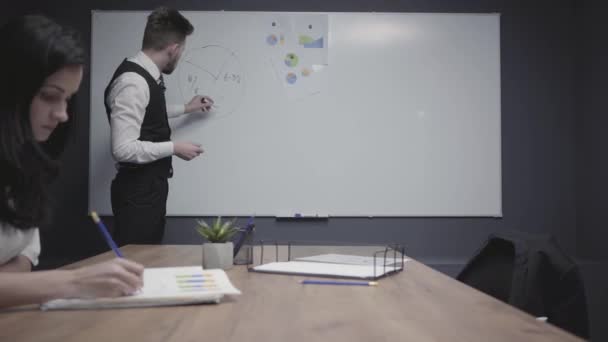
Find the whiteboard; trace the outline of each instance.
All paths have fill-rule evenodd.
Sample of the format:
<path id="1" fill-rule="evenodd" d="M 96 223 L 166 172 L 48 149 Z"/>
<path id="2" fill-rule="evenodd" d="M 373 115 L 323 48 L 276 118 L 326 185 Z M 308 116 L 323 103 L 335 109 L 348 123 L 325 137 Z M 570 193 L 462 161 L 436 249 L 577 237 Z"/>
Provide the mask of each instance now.
<path id="1" fill-rule="evenodd" d="M 195 92 L 212 95 L 218 105 L 213 113 L 184 116 L 171 121 L 174 141 L 186 140 L 201 143 L 205 153 L 189 163 L 173 157 L 174 176 L 171 180 L 166 214 L 173 216 L 225 215 L 291 216 L 298 212 L 304 215 L 361 216 L 502 216 L 501 189 L 500 35 L 499 14 L 347 13 L 229 12 L 193 12 L 183 12 L 195 27 L 179 65 L 172 75 L 165 77 L 168 103 L 186 103 Z M 110 150 L 110 131 L 103 103 L 103 91 L 122 59 L 133 55 L 140 49 L 147 12 L 93 11 L 92 22 L 89 208 L 104 214 L 111 214 L 110 185 L 116 171 Z M 326 18 L 326 55 L 313 57 L 326 60 L 315 61 L 314 78 L 304 78 L 304 70 L 297 71 L 299 89 L 286 83 L 285 68 L 289 66 L 284 57 L 292 45 L 273 50 L 282 31 L 289 26 L 292 34 L 308 21 Z"/>

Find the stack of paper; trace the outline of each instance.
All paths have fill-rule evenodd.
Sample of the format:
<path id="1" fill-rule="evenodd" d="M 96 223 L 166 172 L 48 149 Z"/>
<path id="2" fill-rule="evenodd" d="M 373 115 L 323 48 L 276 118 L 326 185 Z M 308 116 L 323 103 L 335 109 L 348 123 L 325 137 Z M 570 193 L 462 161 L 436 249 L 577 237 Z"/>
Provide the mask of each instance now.
<path id="1" fill-rule="evenodd" d="M 190 267 L 146 268 L 143 275 L 144 285 L 141 291 L 131 296 L 112 298 L 82 299 L 60 299 L 47 302 L 40 307 L 44 310 L 61 309 L 87 309 L 110 308 L 141 307 L 191 304 L 200 303 L 218 303 L 224 295 L 237 295 L 241 292 L 234 287 L 223 270 L 203 270 L 201 266 L 194 266 Z"/>
<path id="2" fill-rule="evenodd" d="M 385 265 L 393 265 L 397 264 L 401 262 L 401 256 L 397 257 L 393 257 L 393 255 L 387 255 L 387 258 L 382 257 L 362 256 L 355 255 L 335 254 L 332 253 L 328 254 L 324 254 L 312 256 L 298 258 L 295 260 L 301 261 L 305 261 L 329 263 L 341 264 L 356 265 L 376 265 L 379 267 Z"/>
<path id="3" fill-rule="evenodd" d="M 274 262 L 253 267 L 255 271 L 271 273 L 277 273 L 301 275 L 330 276 L 369 279 L 374 279 L 395 271 L 401 270 L 404 265 L 399 265 L 401 258 L 387 258 L 385 263 L 384 258 L 377 258 L 351 255 L 331 254 L 323 254 L 321 255 L 299 258 L 295 260 L 286 262 Z"/>

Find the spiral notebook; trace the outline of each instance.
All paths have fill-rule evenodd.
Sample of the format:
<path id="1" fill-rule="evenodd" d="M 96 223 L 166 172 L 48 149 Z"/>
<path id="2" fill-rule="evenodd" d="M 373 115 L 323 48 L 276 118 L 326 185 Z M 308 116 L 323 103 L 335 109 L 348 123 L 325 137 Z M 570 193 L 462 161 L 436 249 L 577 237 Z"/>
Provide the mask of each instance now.
<path id="1" fill-rule="evenodd" d="M 192 266 L 190 267 L 146 268 L 143 275 L 145 286 L 135 295 L 113 298 L 79 299 L 59 299 L 50 301 L 41 305 L 41 310 L 74 309 L 94 309 L 117 308 L 144 307 L 179 305 L 211 303 L 219 303 L 224 295 L 237 295 L 241 292 L 233 286 L 225 272 L 219 269 L 203 270 L 202 266 Z"/>

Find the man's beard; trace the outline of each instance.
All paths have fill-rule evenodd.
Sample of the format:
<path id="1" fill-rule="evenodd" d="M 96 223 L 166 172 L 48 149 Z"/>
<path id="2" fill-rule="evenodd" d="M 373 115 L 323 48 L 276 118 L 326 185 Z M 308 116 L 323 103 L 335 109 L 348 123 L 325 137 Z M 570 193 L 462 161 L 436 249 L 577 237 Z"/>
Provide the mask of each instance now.
<path id="1" fill-rule="evenodd" d="M 175 58 L 175 59 L 171 61 L 163 68 L 162 73 L 169 75 L 170 74 L 175 70 L 178 63 L 179 58 Z"/>

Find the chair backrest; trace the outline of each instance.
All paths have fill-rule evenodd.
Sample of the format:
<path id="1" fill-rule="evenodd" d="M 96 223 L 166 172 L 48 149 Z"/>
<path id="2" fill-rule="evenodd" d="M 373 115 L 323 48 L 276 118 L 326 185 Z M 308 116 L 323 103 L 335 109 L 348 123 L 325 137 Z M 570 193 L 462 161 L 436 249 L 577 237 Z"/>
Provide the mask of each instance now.
<path id="1" fill-rule="evenodd" d="M 577 266 L 566 254 L 551 237 L 530 235 L 525 233 L 508 232 L 499 234 L 493 234 L 467 264 L 457 277 L 458 280 L 535 316 L 546 316 L 549 322 L 584 338 L 589 338 L 587 308 L 583 283 Z"/>
<path id="2" fill-rule="evenodd" d="M 508 303 L 510 297 L 514 266 L 515 250 L 512 243 L 503 239 L 491 238 L 487 242 L 467 264 L 457 277 L 458 280 L 489 295 Z"/>

